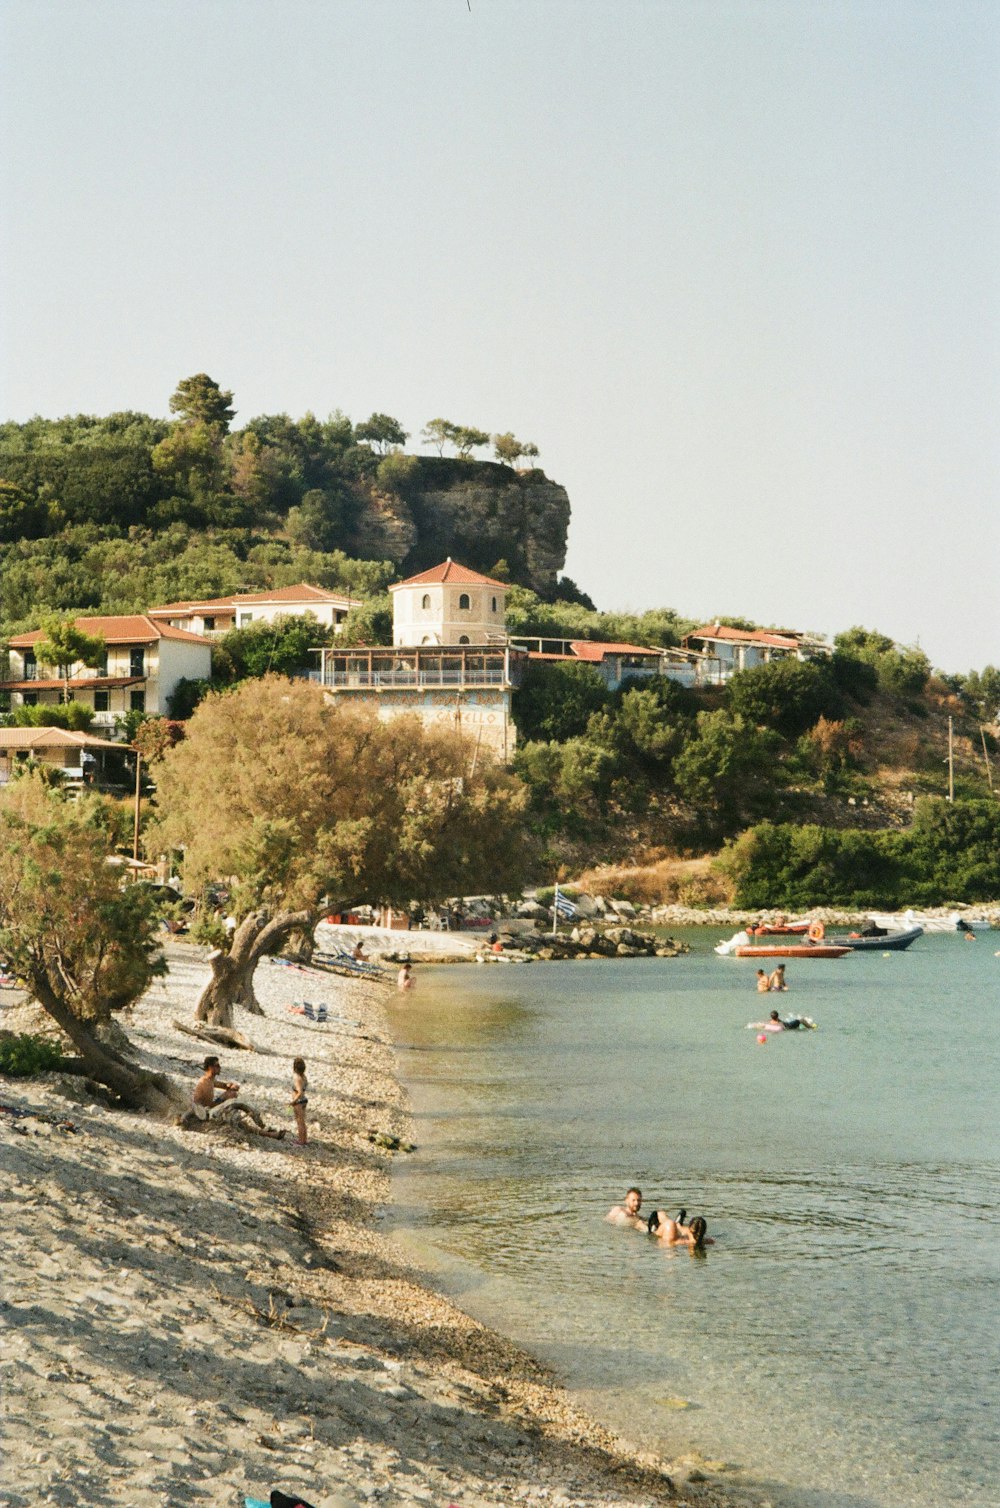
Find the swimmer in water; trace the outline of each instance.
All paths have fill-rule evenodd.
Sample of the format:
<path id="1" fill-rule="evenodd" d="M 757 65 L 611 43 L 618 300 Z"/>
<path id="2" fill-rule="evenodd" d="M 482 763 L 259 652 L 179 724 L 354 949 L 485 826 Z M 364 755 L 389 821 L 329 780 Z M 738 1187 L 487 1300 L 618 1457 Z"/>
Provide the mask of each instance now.
<path id="1" fill-rule="evenodd" d="M 770 978 L 762 968 L 758 968 L 756 972 L 756 986 L 757 992 L 761 993 L 768 992 L 770 988 Z"/>
<path id="2" fill-rule="evenodd" d="M 627 1192 L 623 1202 L 611 1208 L 605 1218 L 607 1222 L 639 1229 L 644 1228 L 645 1224 L 639 1213 L 642 1201 L 641 1191 L 636 1187 L 630 1187 Z"/>
<path id="3" fill-rule="evenodd" d="M 655 1211 L 650 1215 L 647 1225 L 648 1233 L 664 1244 L 671 1246 L 686 1245 L 693 1251 L 698 1251 L 708 1244 L 715 1244 L 714 1239 L 707 1236 L 707 1224 L 702 1216 L 696 1216 L 686 1225 L 682 1219 L 674 1220 L 662 1211 Z M 681 1216 L 685 1215 L 686 1211 L 681 1211 Z"/>
<path id="4" fill-rule="evenodd" d="M 771 991 L 784 991 L 789 989 L 785 979 L 785 966 L 782 965 L 777 967 L 770 977 L 768 986 Z"/>

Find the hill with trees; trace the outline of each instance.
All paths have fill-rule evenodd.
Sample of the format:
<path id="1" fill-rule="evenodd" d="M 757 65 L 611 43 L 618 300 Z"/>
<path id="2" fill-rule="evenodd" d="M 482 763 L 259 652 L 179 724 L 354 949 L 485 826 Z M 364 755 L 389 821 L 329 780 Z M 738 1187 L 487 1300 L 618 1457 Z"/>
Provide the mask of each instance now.
<path id="1" fill-rule="evenodd" d="M 484 572 L 503 569 L 511 580 L 551 597 L 564 562 L 570 510 L 566 491 L 538 469 L 514 470 L 514 461 L 538 455 L 536 446 L 452 424 L 437 448 L 453 447 L 455 455 L 405 455 L 406 433 L 393 417 L 377 413 L 357 425 L 338 410 L 327 418 L 263 415 L 234 430 L 233 395 L 204 373 L 181 381 L 169 402 L 172 420 L 131 412 L 0 424 L 0 632 L 9 632 L 45 612 L 119 613 L 143 610 L 156 603 L 309 582 L 368 597 L 399 576 L 425 569 L 449 553 Z M 496 460 L 474 460 L 473 452 L 491 444 Z"/>
<path id="2" fill-rule="evenodd" d="M 393 415 L 261 416 L 234 430 L 234 395 L 203 373 L 178 383 L 167 420 L 131 412 L 0 425 L 0 636 L 41 625 L 56 650 L 70 631 L 59 615 L 136 612 L 158 603 L 310 582 L 357 597 L 341 643 L 391 642 L 390 581 L 436 564 L 446 555 L 510 582 L 506 624 L 513 635 L 671 646 L 696 625 L 665 606 L 636 614 L 602 612 L 562 571 L 569 520 L 566 492 L 537 469 L 514 469 L 538 457 L 535 443 L 442 419 L 429 420 L 421 436 L 435 455 L 406 454 L 408 436 Z M 850 628 L 837 637 L 830 656 L 779 660 L 737 673 L 723 686 L 689 690 L 669 680 L 634 681 L 611 693 L 593 666 L 565 661 L 532 665 L 513 703 L 520 738 L 513 769 L 523 784 L 543 872 L 726 852 L 713 884 L 784 906 L 847 889 L 883 900 L 918 898 L 913 863 L 931 864 L 925 831 L 936 833 L 935 886 L 948 871 L 950 846 L 967 830 L 977 855 L 985 842 L 971 806 L 970 827 L 928 815 L 947 790 L 948 727 L 954 728 L 955 809 L 991 801 L 1000 671 L 991 665 L 963 676 L 940 676 L 921 652 L 872 629 Z M 233 630 L 214 645 L 212 682 L 181 682 L 170 710 L 172 719 L 188 719 L 207 693 L 306 668 L 325 631 L 295 619 Z M 990 865 L 956 858 L 951 897 L 989 887 Z M 44 709 L 46 720 L 86 727 L 85 708 Z M 142 730 L 154 748 L 178 742 L 183 727 Z M 16 720 L 37 721 L 42 709 L 21 708 Z M 493 460 L 473 459 L 491 445 Z"/>

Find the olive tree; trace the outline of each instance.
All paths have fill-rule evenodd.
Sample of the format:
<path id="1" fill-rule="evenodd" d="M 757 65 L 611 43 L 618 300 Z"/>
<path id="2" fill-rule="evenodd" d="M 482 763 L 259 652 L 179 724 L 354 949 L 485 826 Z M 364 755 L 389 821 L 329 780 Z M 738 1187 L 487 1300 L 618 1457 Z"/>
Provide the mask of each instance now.
<path id="1" fill-rule="evenodd" d="M 208 698 L 194 711 L 184 741 L 167 752 L 156 773 L 161 816 L 154 838 L 157 848 L 184 847 L 186 883 L 190 888 L 223 879 L 231 888 L 231 908 L 238 924 L 227 946 L 212 957 L 212 975 L 196 1007 L 197 1018 L 228 1027 L 235 1003 L 254 1010 L 253 974 L 260 957 L 278 951 L 295 932 L 309 936 L 322 913 L 352 903 L 402 903 L 519 884 L 527 857 L 522 828 L 526 794 L 517 779 L 453 730 L 427 727 L 414 714 L 380 722 L 375 708 L 331 701 L 317 686 L 270 676 Z"/>
<path id="2" fill-rule="evenodd" d="M 175 1107 L 167 1078 L 139 1070 L 99 1034 L 116 1012 L 136 1002 L 154 976 L 165 971 L 156 936 L 157 920 L 148 887 L 122 885 L 121 869 L 108 863 L 113 841 L 113 809 L 96 797 L 71 802 L 38 773 L 29 773 L 0 790 L 0 953 L 27 983 L 33 997 L 71 1040 L 89 1076 L 112 1090 L 125 1105 L 167 1111 Z"/>

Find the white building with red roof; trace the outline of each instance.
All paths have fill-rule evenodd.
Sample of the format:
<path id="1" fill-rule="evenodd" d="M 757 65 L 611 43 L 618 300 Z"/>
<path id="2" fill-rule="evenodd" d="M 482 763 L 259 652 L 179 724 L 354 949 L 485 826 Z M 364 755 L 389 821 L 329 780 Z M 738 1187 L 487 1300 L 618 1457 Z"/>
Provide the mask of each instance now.
<path id="1" fill-rule="evenodd" d="M 242 628 L 253 622 L 273 622 L 279 618 L 312 616 L 321 624 L 339 631 L 351 608 L 361 605 L 359 600 L 306 583 L 212 599 L 178 601 L 150 609 L 148 615 L 152 620 L 200 634 L 220 635 L 233 628 Z"/>
<path id="2" fill-rule="evenodd" d="M 131 709 L 153 715 L 167 715 L 168 702 L 180 679 L 207 679 L 211 673 L 211 645 L 205 637 L 143 615 L 75 618 L 75 626 L 82 632 L 104 643 L 104 660 L 95 668 L 78 663 L 67 666 L 47 665 L 36 658 L 35 646 L 46 637 L 42 629 L 15 636 L 9 641 L 9 679 L 0 682 L 0 691 L 8 691 L 13 705 L 58 705 L 68 697 L 94 710 L 96 725 L 109 729 L 115 728 L 120 718 Z"/>
<path id="3" fill-rule="evenodd" d="M 393 602 L 393 641 L 395 645 L 417 646 L 503 643 L 505 639 L 506 584 L 462 566 L 449 558 L 441 564 L 389 587 Z"/>
<path id="4" fill-rule="evenodd" d="M 803 660 L 830 653 L 830 646 L 821 640 L 795 630 L 744 630 L 717 622 L 703 626 L 683 637 L 682 645 L 699 653 L 716 657 L 721 667 L 722 679 L 726 679 L 736 672 L 769 662 L 773 659 L 792 657 Z"/>
<path id="5" fill-rule="evenodd" d="M 393 647 L 378 646 L 343 649 L 333 646 L 320 650 L 319 681 L 330 695 L 373 704 L 382 719 L 414 713 L 425 723 L 458 726 L 477 743 L 506 761 L 513 752 L 516 732 L 511 713 L 511 697 L 528 656 L 508 643 L 505 627 L 506 584 L 450 560 L 389 587 L 393 600 Z"/>

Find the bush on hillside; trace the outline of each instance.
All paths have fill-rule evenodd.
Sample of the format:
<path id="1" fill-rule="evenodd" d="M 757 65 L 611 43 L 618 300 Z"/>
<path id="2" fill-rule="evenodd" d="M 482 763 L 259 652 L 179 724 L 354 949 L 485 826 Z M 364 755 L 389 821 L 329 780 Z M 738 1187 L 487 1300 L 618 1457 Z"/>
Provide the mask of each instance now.
<path id="1" fill-rule="evenodd" d="M 584 735 L 592 713 L 602 711 L 610 705 L 612 697 L 599 673 L 590 665 L 580 663 L 556 662 L 550 664 L 536 663 L 529 666 L 522 684 L 513 697 L 513 710 L 519 736 L 526 741 L 562 742 Z"/>
<path id="2" fill-rule="evenodd" d="M 931 672 L 930 662 L 922 650 L 915 647 L 897 647 L 894 641 L 884 634 L 856 626 L 834 637 L 836 650 L 870 665 L 875 671 L 880 689 L 897 698 L 911 698 L 919 696 L 923 692 Z"/>
<path id="3" fill-rule="evenodd" d="M 835 719 L 843 713 L 843 700 L 828 666 L 822 661 L 800 661 L 789 658 L 772 661 L 737 673 L 726 687 L 725 702 L 730 711 L 760 726 L 772 728 L 786 737 L 795 737 L 814 725 L 820 717 Z"/>
<path id="4" fill-rule="evenodd" d="M 813 825 L 800 826 L 762 822 L 728 845 L 719 863 L 735 885 L 737 905 L 748 907 L 802 909 L 817 906 L 902 908 L 908 906 L 980 902 L 1000 896 L 1000 806 L 994 801 L 944 801 L 938 797 L 919 800 L 911 828 L 888 831 L 836 830 Z"/>
<path id="5" fill-rule="evenodd" d="M 768 809 L 775 795 L 775 765 L 779 744 L 778 736 L 771 729 L 759 728 L 740 715 L 722 709 L 698 714 L 695 735 L 688 740 L 674 762 L 674 777 L 681 796 L 699 812 L 706 828 L 729 831 L 748 816 Z"/>

